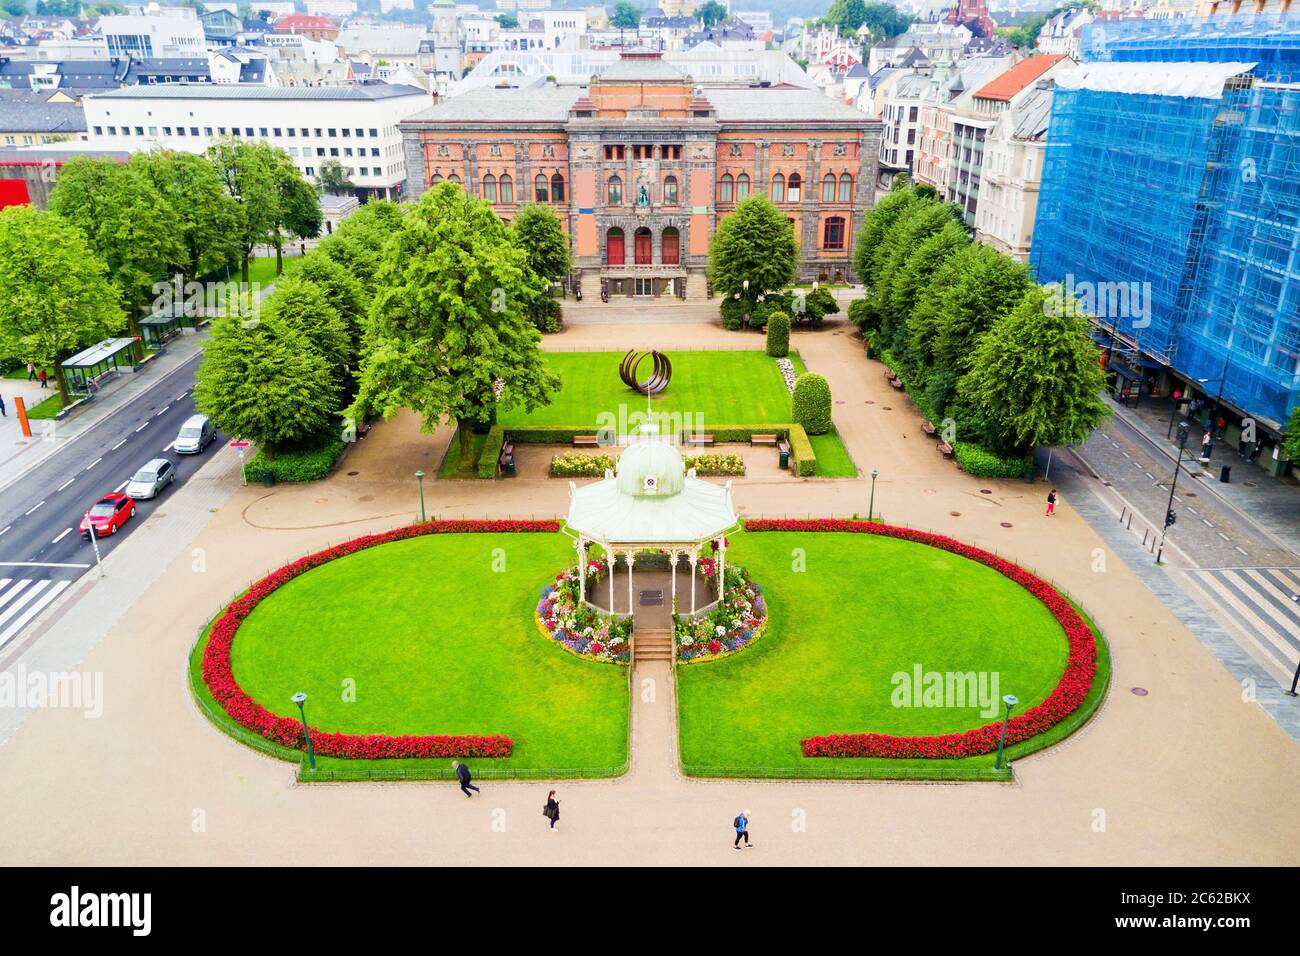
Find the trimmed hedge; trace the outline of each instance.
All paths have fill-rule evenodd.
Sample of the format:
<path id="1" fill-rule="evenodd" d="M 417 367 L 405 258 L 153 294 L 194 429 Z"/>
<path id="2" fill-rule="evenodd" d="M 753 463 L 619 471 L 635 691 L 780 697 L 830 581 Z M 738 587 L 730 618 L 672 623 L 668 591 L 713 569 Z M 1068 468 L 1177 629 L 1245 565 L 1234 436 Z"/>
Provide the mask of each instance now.
<path id="1" fill-rule="evenodd" d="M 801 477 L 813 477 L 816 472 L 816 456 L 804 427 L 798 424 L 792 424 L 788 431 L 788 438 L 791 448 L 792 471 L 795 475 Z"/>
<path id="2" fill-rule="evenodd" d="M 346 448 L 346 443 L 339 438 L 332 437 L 313 447 L 280 450 L 276 452 L 271 461 L 267 461 L 260 450 L 245 463 L 245 473 L 249 481 L 261 481 L 265 472 L 270 471 L 276 482 L 306 482 L 319 480 L 328 476 Z"/>
<path id="3" fill-rule="evenodd" d="M 989 478 L 1021 478 L 1029 465 L 1027 459 L 1015 458 L 1004 458 L 976 444 L 954 440 L 952 443 L 954 458 L 961 469 L 974 477 Z"/>
<path id="4" fill-rule="evenodd" d="M 792 419 L 802 426 L 809 435 L 820 435 L 829 432 L 832 426 L 832 398 L 829 384 L 822 375 L 815 373 L 805 373 L 797 378 L 792 398 Z"/>
<path id="5" fill-rule="evenodd" d="M 766 348 L 766 355 L 776 358 L 788 357 L 789 351 L 790 321 L 788 315 L 781 311 L 775 311 L 769 315 L 768 320 Z"/>
<path id="6" fill-rule="evenodd" d="M 496 424 L 489 429 L 477 463 L 477 473 L 479 478 L 492 479 L 496 477 L 499 458 L 505 441 L 505 432 L 503 426 Z"/>

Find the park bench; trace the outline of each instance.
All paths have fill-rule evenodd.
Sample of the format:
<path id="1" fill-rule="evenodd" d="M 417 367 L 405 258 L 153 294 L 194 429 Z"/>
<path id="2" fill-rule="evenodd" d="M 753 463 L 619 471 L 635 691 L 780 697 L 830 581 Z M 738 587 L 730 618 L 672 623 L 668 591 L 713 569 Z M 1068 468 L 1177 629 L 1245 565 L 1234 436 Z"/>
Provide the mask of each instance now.
<path id="1" fill-rule="evenodd" d="M 922 429 L 925 434 L 930 437 L 935 437 L 937 433 L 937 429 L 935 427 L 930 421 L 927 420 L 922 423 Z"/>
<path id="2" fill-rule="evenodd" d="M 761 445 L 776 446 L 778 441 L 778 436 L 775 434 L 752 434 L 750 440 L 751 445 Z"/>
<path id="3" fill-rule="evenodd" d="M 890 385 L 896 390 L 902 390 L 904 386 L 900 378 L 895 378 L 890 381 Z"/>
<path id="4" fill-rule="evenodd" d="M 714 436 L 711 434 L 705 434 L 687 433 L 685 436 L 685 443 L 689 445 L 714 445 Z"/>
<path id="5" fill-rule="evenodd" d="M 513 457 L 514 449 L 513 442 L 507 440 L 503 444 L 498 463 L 499 467 L 507 474 L 515 474 L 515 466 Z"/>
<path id="6" fill-rule="evenodd" d="M 890 368 L 887 365 L 884 370 L 884 376 L 887 381 L 892 382 L 895 378 L 895 372 Z"/>
<path id="7" fill-rule="evenodd" d="M 948 443 L 944 442 L 938 445 L 937 448 L 944 458 L 953 458 L 953 449 Z"/>
<path id="8" fill-rule="evenodd" d="M 599 445 L 599 439 L 597 435 L 575 435 L 572 440 L 573 447 L 595 447 Z"/>

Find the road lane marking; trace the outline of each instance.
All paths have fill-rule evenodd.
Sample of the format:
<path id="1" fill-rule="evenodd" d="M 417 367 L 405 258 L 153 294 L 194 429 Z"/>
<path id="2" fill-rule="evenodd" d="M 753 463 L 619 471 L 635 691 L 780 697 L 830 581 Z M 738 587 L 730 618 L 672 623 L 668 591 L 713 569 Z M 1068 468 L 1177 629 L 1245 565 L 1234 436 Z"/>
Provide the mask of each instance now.
<path id="1" fill-rule="evenodd" d="M 159 417 L 164 414 L 169 410 L 170 406 L 166 406 L 156 413 L 154 417 Z"/>
<path id="2" fill-rule="evenodd" d="M 55 490 L 60 492 L 65 489 L 75 481 L 73 477 Z"/>
<path id="3" fill-rule="evenodd" d="M 1221 532 L 1217 532 L 1219 536 L 1225 541 L 1229 541 L 1231 539 L 1227 535 Z"/>
<path id="4" fill-rule="evenodd" d="M 117 443 L 118 444 L 113 445 L 111 450 L 116 450 L 126 443 L 127 439 L 123 439 Z"/>
<path id="5" fill-rule="evenodd" d="M 61 568 L 86 569 L 90 567 L 90 564 L 34 562 L 25 561 L 23 562 L 0 562 L 0 567 L 40 567 Z"/>
<path id="6" fill-rule="evenodd" d="M 1246 556 L 1247 552 L 1239 546 L 1234 546 L 1236 550 L 1244 556 Z"/>
<path id="7" fill-rule="evenodd" d="M 5 608 L 0 614 L 0 626 L 17 613 L 32 599 L 52 583 L 48 580 L 34 581 L 27 579 L 22 579 L 5 593 L 5 601 L 0 606 Z"/>
<path id="8" fill-rule="evenodd" d="M 5 630 L 0 633 L 0 647 L 15 635 L 32 619 L 40 613 L 66 589 L 73 583 L 68 581 L 51 582 L 45 581 L 40 583 L 45 585 L 54 584 Z M 38 592 L 28 592 L 33 594 Z"/>
<path id="9" fill-rule="evenodd" d="M 1201 518 L 1202 522 L 1208 527 L 1214 528 L 1212 527 L 1214 527 L 1212 523 L 1207 520 L 1203 518 Z"/>
<path id="10" fill-rule="evenodd" d="M 52 540 L 51 544 L 56 544 L 73 531 L 70 526 L 56 537 L 56 538 Z"/>
<path id="11" fill-rule="evenodd" d="M 43 505 L 46 502 L 43 500 L 40 502 L 31 509 L 29 511 L 25 512 L 24 516 L 29 516 Z"/>
<path id="12" fill-rule="evenodd" d="M 119 492 L 124 488 L 130 483 L 130 479 L 126 480 L 116 488 L 114 489 L 114 493 Z"/>
<path id="13" fill-rule="evenodd" d="M 87 471 L 93 468 L 98 464 L 102 462 L 103 458 L 101 457 L 96 459 L 88 465 L 86 467 L 84 470 Z"/>
<path id="14" fill-rule="evenodd" d="M 144 429 L 150 423 L 147 421 L 142 423 L 139 427 L 135 429 L 135 432 L 138 433 Z"/>
<path id="15" fill-rule="evenodd" d="M 162 450 L 163 453 L 167 452 L 175 448 L 176 444 L 176 440 L 174 440 Z"/>
<path id="16" fill-rule="evenodd" d="M 176 399 L 178 401 L 183 399 L 188 393 L 188 391 L 179 394 Z"/>
<path id="17" fill-rule="evenodd" d="M 6 533 L 11 529 L 12 525 L 8 526 L 7 525 L 4 529 L 0 530 L 0 535 L 2 535 Z"/>

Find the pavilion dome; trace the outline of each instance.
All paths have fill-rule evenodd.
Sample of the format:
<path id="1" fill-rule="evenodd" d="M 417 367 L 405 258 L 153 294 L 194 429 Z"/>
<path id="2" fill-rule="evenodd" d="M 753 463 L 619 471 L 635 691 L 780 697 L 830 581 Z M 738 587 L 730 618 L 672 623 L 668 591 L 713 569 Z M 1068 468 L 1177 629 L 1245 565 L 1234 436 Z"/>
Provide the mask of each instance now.
<path id="1" fill-rule="evenodd" d="M 625 495 L 643 497 L 665 497 L 679 494 L 685 487 L 686 470 L 682 454 L 672 445 L 658 439 L 652 427 L 642 428 L 642 440 L 626 448 L 619 457 L 616 467 L 616 483 L 619 492 Z"/>

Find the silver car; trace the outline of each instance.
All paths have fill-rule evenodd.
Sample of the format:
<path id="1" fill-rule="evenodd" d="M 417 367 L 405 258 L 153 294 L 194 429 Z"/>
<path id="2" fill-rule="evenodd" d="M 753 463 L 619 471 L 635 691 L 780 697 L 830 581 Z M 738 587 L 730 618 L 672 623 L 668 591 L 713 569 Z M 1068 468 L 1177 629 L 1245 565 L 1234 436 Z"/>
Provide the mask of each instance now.
<path id="1" fill-rule="evenodd" d="M 132 478 L 125 488 L 125 494 L 133 499 L 150 499 L 155 497 L 169 484 L 175 480 L 176 470 L 172 462 L 164 458 L 157 458 L 146 463 Z"/>
<path id="2" fill-rule="evenodd" d="M 216 437 L 215 429 L 210 420 L 205 416 L 198 413 L 189 417 L 182 426 L 174 446 L 176 451 L 183 454 L 194 454 L 201 453 Z"/>

